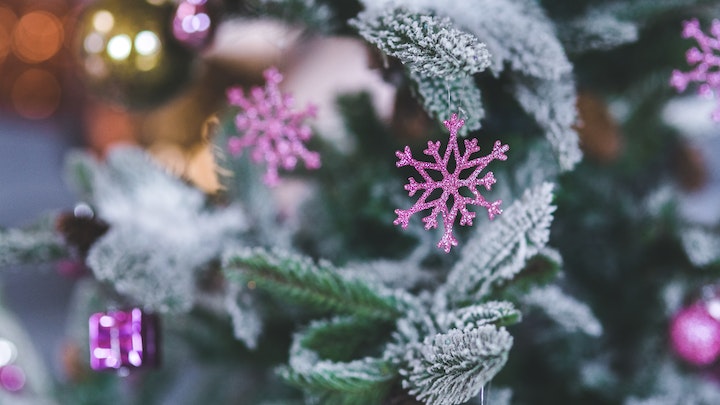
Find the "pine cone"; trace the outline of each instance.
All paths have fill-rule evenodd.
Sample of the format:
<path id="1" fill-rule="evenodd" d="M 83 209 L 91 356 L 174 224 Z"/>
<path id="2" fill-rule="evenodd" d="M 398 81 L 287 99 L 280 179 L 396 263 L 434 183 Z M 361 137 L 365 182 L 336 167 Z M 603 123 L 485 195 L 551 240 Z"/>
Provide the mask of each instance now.
<path id="1" fill-rule="evenodd" d="M 107 232 L 109 228 L 109 224 L 93 216 L 78 216 L 71 212 L 67 212 L 59 215 L 56 220 L 56 229 L 64 238 L 66 243 L 71 247 L 77 250 L 81 257 L 85 257 L 94 242 Z"/>
<path id="2" fill-rule="evenodd" d="M 620 154 L 622 150 L 622 137 L 618 125 L 610 113 L 607 104 L 598 96 L 592 93 L 586 92 L 579 92 L 577 99 L 577 106 L 579 117 L 579 123 L 575 128 L 579 135 L 581 148 L 586 155 L 594 160 L 607 163 L 616 159 Z"/>

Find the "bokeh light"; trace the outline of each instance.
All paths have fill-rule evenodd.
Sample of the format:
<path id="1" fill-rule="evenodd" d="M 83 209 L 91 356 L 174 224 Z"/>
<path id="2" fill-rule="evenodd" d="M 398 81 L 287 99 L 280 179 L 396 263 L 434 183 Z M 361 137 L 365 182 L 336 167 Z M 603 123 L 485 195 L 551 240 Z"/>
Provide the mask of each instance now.
<path id="1" fill-rule="evenodd" d="M 98 10 L 92 18 L 92 23 L 95 30 L 101 33 L 108 33 L 113 28 L 114 24 L 114 19 L 113 14 L 106 10 Z"/>
<path id="2" fill-rule="evenodd" d="M 64 31 L 61 23 L 58 17 L 46 11 L 32 11 L 22 16 L 15 26 L 13 32 L 12 43 L 15 54 L 23 61 L 29 63 L 37 63 L 45 61 L 53 57 L 60 49 L 63 43 L 64 35 Z"/>
<path id="3" fill-rule="evenodd" d="M 14 361 L 17 355 L 17 350 L 15 345 L 10 341 L 6 339 L 0 338 L 0 368 L 11 363 Z"/>
<path id="4" fill-rule="evenodd" d="M 17 20 L 15 13 L 9 8 L 0 6 L 0 63 L 3 62 L 11 51 L 12 37 L 12 32 Z"/>
<path id="5" fill-rule="evenodd" d="M 43 119 L 52 115 L 57 109 L 60 103 L 61 89 L 59 82 L 54 75 L 45 70 L 37 68 L 30 68 L 19 75 L 12 86 L 11 97 L 13 107 L 18 114 L 29 119 Z"/>
<path id="6" fill-rule="evenodd" d="M 107 47 L 107 51 L 108 55 L 113 59 L 118 61 L 127 59 L 130 54 L 132 50 L 132 42 L 129 36 L 125 34 L 120 34 L 112 37 L 108 42 Z"/>
<path id="7" fill-rule="evenodd" d="M 160 41 L 156 34 L 150 31 L 140 31 L 136 36 L 134 41 L 136 52 L 141 55 L 151 55 L 159 52 L 161 45 Z"/>

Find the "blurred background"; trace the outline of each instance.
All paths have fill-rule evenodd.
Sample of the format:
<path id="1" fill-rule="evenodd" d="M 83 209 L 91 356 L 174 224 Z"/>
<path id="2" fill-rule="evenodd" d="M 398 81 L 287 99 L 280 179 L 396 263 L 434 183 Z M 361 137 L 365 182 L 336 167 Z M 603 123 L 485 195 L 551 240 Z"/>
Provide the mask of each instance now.
<path id="1" fill-rule="evenodd" d="M 118 74 L 107 75 L 102 58 L 123 58 L 123 41 L 102 37 L 107 24 L 122 24 L 144 15 L 142 10 L 122 11 L 123 0 L 105 1 L 109 14 L 89 20 L 78 12 L 90 2 L 77 0 L 0 0 L 0 227 L 22 226 L 45 212 L 71 210 L 78 201 L 63 179 L 62 163 L 64 154 L 73 148 L 89 149 L 100 157 L 115 144 L 137 144 L 146 148 L 167 168 L 210 192 L 216 187 L 211 160 L 204 138 L 213 114 L 223 106 L 225 88 L 232 83 L 260 83 L 263 68 L 278 62 L 300 103 L 311 97 L 316 104 L 330 103 L 330 96 L 323 100 L 323 93 L 334 94 L 339 89 L 370 88 L 380 116 L 391 116 L 395 94 L 369 67 L 367 51 L 360 43 L 339 38 L 307 40 L 297 28 L 268 22 L 247 22 L 241 25 L 212 19 L 212 32 L 190 36 L 183 50 L 164 45 L 167 32 L 138 33 L 133 44 L 147 50 L 147 59 L 137 60 Z M 41 272 L 18 268 L 0 274 L 0 285 L 5 304 L 19 316 L 44 356 L 58 361 L 69 296 L 75 278 L 49 264 Z M 692 95 L 676 99 L 665 108 L 663 120 L 693 135 L 688 158 L 703 169 L 701 186 L 689 187 L 683 197 L 685 215 L 696 221 L 712 223 L 720 220 L 720 137 L 712 137 L 720 128 L 708 118 L 715 102 Z M 143 83 L 134 82 L 138 71 L 151 71 L 158 68 L 161 74 Z M 337 124 L 329 114 L 318 122 L 329 135 Z M 96 98 L 97 90 L 108 92 L 112 101 Z M 610 105 L 610 112 L 621 117 L 622 105 Z M 190 34 L 202 31 L 195 27 Z"/>

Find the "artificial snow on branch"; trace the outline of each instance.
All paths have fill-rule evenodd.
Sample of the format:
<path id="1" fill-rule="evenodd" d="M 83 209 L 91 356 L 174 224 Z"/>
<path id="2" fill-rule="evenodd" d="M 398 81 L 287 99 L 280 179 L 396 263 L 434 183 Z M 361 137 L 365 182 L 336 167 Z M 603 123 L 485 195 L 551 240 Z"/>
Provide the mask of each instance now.
<path id="1" fill-rule="evenodd" d="M 229 283 L 224 300 L 225 307 L 231 319 L 235 338 L 243 342 L 249 348 L 254 350 L 257 346 L 258 338 L 262 330 L 263 321 L 258 312 L 255 303 L 254 296 L 250 294 L 247 290 L 235 283 Z"/>
<path id="2" fill-rule="evenodd" d="M 638 27 L 635 23 L 622 20 L 610 13 L 603 12 L 599 9 L 592 9 L 591 11 L 564 24 L 559 26 L 558 34 L 568 52 L 577 53 L 594 50 L 608 50 L 627 43 L 635 42 L 638 38 Z"/>
<path id="3" fill-rule="evenodd" d="M 42 263 L 67 257 L 68 253 L 61 236 L 51 228 L 48 223 L 48 226 L 36 227 L 27 230 L 13 229 L 0 229 L 0 268 L 14 265 L 34 263 Z"/>
<path id="4" fill-rule="evenodd" d="M 490 64 L 490 55 L 485 45 L 473 35 L 455 28 L 449 19 L 421 13 L 411 12 L 403 8 L 384 9 L 379 13 L 364 12 L 351 22 L 361 36 L 387 54 L 397 58 L 410 69 L 424 76 L 452 78 L 465 75 L 471 75 L 485 70 Z"/>
<path id="5" fill-rule="evenodd" d="M 447 0 L 439 7 L 436 2 L 428 0 L 400 0 L 398 4 L 413 13 L 433 13 L 450 18 L 455 25 L 472 33 L 486 45 L 492 56 L 492 69 L 497 74 L 503 71 L 507 64 L 516 75 L 515 96 L 521 105 L 538 123 L 555 150 L 563 170 L 571 170 L 581 158 L 577 135 L 572 127 L 575 123 L 575 89 L 572 77 L 572 66 L 555 31 L 555 26 L 536 2 L 524 0 L 481 0 L 470 2 L 463 0 Z M 364 0 L 365 4 L 372 16 L 396 3 L 389 0 Z"/>
<path id="6" fill-rule="evenodd" d="M 532 116 L 543 130 L 547 139 L 553 148 L 558 159 L 560 167 L 563 171 L 571 170 L 582 158 L 582 152 L 579 146 L 579 137 L 573 127 L 577 120 L 576 99 L 576 93 L 573 79 L 569 75 L 557 80 L 540 79 L 516 74 L 514 84 L 514 94 L 521 107 Z"/>
<path id="7" fill-rule="evenodd" d="M 187 311 L 192 307 L 196 272 L 219 255 L 229 240 L 237 239 L 246 226 L 242 211 L 235 205 L 212 211 L 206 205 L 206 199 L 201 191 L 186 184 L 168 173 L 152 161 L 146 153 L 134 148 L 116 148 L 109 153 L 104 164 L 99 164 L 90 156 L 74 155 L 72 163 L 78 173 L 83 173 L 92 202 L 96 207 L 98 216 L 110 224 L 110 230 L 91 247 L 86 261 L 98 279 L 111 282 L 117 291 L 130 297 L 147 308 L 159 311 Z"/>
<path id="8" fill-rule="evenodd" d="M 591 336 L 600 336 L 603 330 L 602 326 L 587 305 L 566 294 L 557 285 L 546 285 L 548 286 L 537 287 L 532 289 L 526 294 L 521 297 L 521 301 L 525 304 L 542 310 L 545 314 L 569 332 L 581 332 Z"/>
<path id="9" fill-rule="evenodd" d="M 226 255 L 224 267 L 225 274 L 230 281 L 244 284 L 251 279 L 259 287 L 284 298 L 291 298 L 312 305 L 358 316 L 376 319 L 392 320 L 401 316 L 406 303 L 403 296 L 387 290 L 383 287 L 358 278 L 343 277 L 340 271 L 327 262 L 315 263 L 308 258 L 275 249 L 270 251 L 259 248 L 233 251 Z"/>
<path id="10" fill-rule="evenodd" d="M 485 384 L 493 378 L 506 362 L 508 353 L 513 343 L 513 338 L 505 329 L 488 325 L 463 330 L 453 329 L 448 332 L 426 338 L 423 343 L 412 348 L 406 357 L 407 365 L 399 372 L 404 376 L 403 385 L 410 393 L 428 405 L 449 405 L 462 404 L 478 394 Z"/>
<path id="11" fill-rule="evenodd" d="M 368 357 L 346 362 L 340 362 L 321 358 L 319 353 L 311 349 L 313 340 L 318 340 L 319 335 L 328 333 L 333 337 L 338 337 L 338 333 L 347 332 L 357 335 L 357 320 L 349 317 L 324 321 L 314 322 L 306 330 L 295 335 L 290 352 L 289 366 L 281 369 L 280 374 L 286 381 L 301 388 L 308 394 L 312 403 L 327 405 L 379 405 L 386 394 L 397 372 L 390 362 L 384 359 Z"/>
<path id="12" fill-rule="evenodd" d="M 445 321 L 446 329 L 456 329 L 463 330 L 469 328 L 473 328 L 485 325 L 504 326 L 510 325 L 519 322 L 522 316 L 512 303 L 504 301 L 490 301 L 484 303 L 463 308 L 454 311 L 450 313 Z"/>
<path id="13" fill-rule="evenodd" d="M 535 1 L 521 0 L 478 0 L 471 2 L 464 0 L 447 0 L 441 3 L 431 0 L 363 0 L 366 8 L 372 12 L 389 8 L 394 4 L 416 13 L 432 13 L 450 18 L 456 26 L 471 32 L 485 44 L 492 56 L 492 69 L 497 73 L 503 71 L 505 62 L 509 63 L 511 69 L 539 78 L 556 79 L 570 72 L 572 67 L 566 56 L 562 46 L 556 36 L 553 24 L 545 15 L 543 11 Z"/>
<path id="14" fill-rule="evenodd" d="M 447 289 L 448 299 L 452 302 L 479 302 L 490 293 L 493 287 L 511 279 L 523 269 L 528 259 L 536 255 L 547 244 L 549 237 L 549 230 L 553 217 L 555 206 L 551 204 L 553 197 L 551 183 L 544 183 L 531 189 L 526 190 L 521 199 L 515 202 L 507 208 L 502 216 L 487 227 L 477 231 L 473 237 L 468 241 L 460 259 L 455 265 L 448 276 Z"/>
<path id="15" fill-rule="evenodd" d="M 470 132 L 481 128 L 481 120 L 486 116 L 483 108 L 480 89 L 476 86 L 472 76 L 461 76 L 454 78 L 428 76 L 409 70 L 409 76 L 413 83 L 413 89 L 422 102 L 425 110 L 437 121 L 441 121 L 447 117 L 459 111 L 461 116 L 465 120 L 465 125 L 457 131 L 459 135 L 465 135 Z"/>
<path id="16" fill-rule="evenodd" d="M 160 312 L 186 312 L 192 307 L 195 286 L 192 267 L 180 261 L 178 256 L 174 254 L 172 245 L 167 245 L 161 241 L 155 241 L 151 244 L 143 237 L 139 237 L 136 229 L 121 227 L 112 230 L 94 244 L 88 255 L 87 262 L 98 280 L 111 282 L 116 290 L 148 309 Z"/>

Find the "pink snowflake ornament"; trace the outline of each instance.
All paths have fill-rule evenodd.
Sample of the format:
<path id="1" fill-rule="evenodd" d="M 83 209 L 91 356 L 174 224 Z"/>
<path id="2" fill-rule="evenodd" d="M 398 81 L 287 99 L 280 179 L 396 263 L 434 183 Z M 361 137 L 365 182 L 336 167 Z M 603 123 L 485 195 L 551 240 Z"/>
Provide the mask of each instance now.
<path id="1" fill-rule="evenodd" d="M 279 84 L 284 78 L 274 66 L 264 71 L 265 87 L 253 87 L 247 97 L 239 86 L 231 88 L 226 92 L 229 103 L 234 106 L 240 107 L 240 111 L 235 118 L 235 125 L 240 135 L 230 137 L 227 145 L 230 153 L 235 156 L 240 155 L 245 148 L 252 148 L 250 156 L 255 163 L 265 162 L 267 166 L 263 181 L 271 187 L 279 183 L 278 169 L 293 170 L 301 159 L 307 169 L 318 169 L 321 164 L 319 153 L 307 150 L 305 143 L 313 136 L 310 127 L 304 123 L 309 118 L 316 116 L 316 108 L 311 104 L 301 111 L 293 111 L 293 99 L 291 95 L 282 93 L 279 88 Z"/>
<path id="2" fill-rule="evenodd" d="M 694 65 L 694 69 L 688 72 L 682 72 L 676 69 L 671 74 L 670 85 L 680 92 L 684 91 L 691 82 L 701 83 L 697 93 L 710 98 L 720 90 L 720 56 L 714 52 L 720 51 L 720 20 L 713 20 L 710 31 L 711 37 L 702 32 L 698 19 L 692 19 L 683 23 L 682 37 L 695 39 L 701 49 L 694 47 L 686 51 L 686 59 L 689 65 Z M 712 112 L 712 119 L 720 122 L 720 105 Z"/>
<path id="3" fill-rule="evenodd" d="M 499 208 L 502 201 L 489 202 L 480 194 L 478 187 L 482 186 L 489 190 L 496 181 L 492 172 L 487 172 L 482 178 L 478 177 L 481 171 L 493 160 L 507 160 L 505 153 L 509 150 L 509 145 L 496 141 L 491 153 L 483 157 L 470 158 L 472 154 L 480 150 L 477 139 L 464 140 L 465 151 L 461 156 L 456 135 L 465 122 L 454 114 L 444 123 L 451 135 L 443 156 L 439 155 L 440 142 L 429 141 L 427 149 L 422 153 L 433 158 L 435 162 L 427 162 L 414 159 L 408 146 L 402 151 L 397 151 L 397 167 L 412 166 L 421 176 L 424 181 L 420 183 L 410 176 L 405 187 L 411 197 L 417 192 L 422 190 L 422 195 L 409 210 L 396 209 L 397 218 L 393 223 L 407 229 L 410 219 L 415 213 L 430 209 L 430 214 L 422 219 L 426 229 L 436 228 L 438 224 L 438 215 L 442 215 L 444 232 L 437 246 L 447 253 L 459 243 L 453 234 L 453 226 L 460 212 L 460 226 L 471 226 L 476 214 L 467 209 L 468 204 L 486 208 L 490 220 L 503 211 Z M 435 180 L 427 171 L 437 172 L 443 179 Z M 432 200 L 427 201 L 436 190 L 443 192 L 440 196 Z M 469 197 L 461 194 L 464 187 L 473 195 Z M 449 164 L 452 156 L 454 163 L 454 171 Z M 470 174 L 462 178 L 469 169 L 474 169 Z"/>

